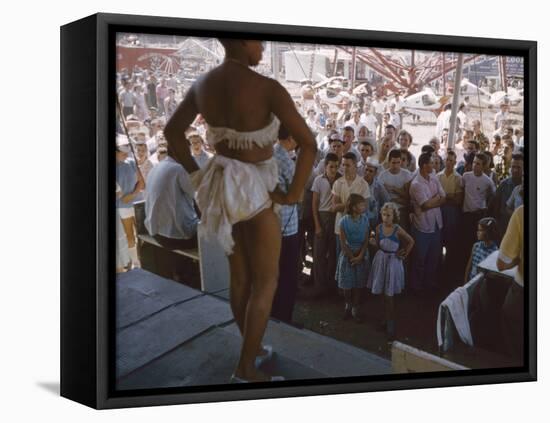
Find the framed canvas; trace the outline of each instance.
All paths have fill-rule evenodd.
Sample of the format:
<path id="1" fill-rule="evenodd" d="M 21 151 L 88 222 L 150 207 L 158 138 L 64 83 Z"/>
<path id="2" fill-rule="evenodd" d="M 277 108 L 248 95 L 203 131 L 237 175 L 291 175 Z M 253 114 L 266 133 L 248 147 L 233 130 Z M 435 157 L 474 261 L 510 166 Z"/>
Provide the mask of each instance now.
<path id="1" fill-rule="evenodd" d="M 128 15 L 96 14 L 61 27 L 61 395 L 97 409 L 529 381 L 536 380 L 536 164 L 537 42 Z M 277 218 L 277 233 L 271 237 L 257 236 L 250 223 L 266 210 Z M 239 219 L 228 209 L 251 209 L 260 178 L 265 182 L 259 207 Z M 270 285 L 262 281 L 265 255 L 278 265 Z M 265 127 L 253 126 L 266 110 L 274 114 Z M 245 160 L 247 152 L 267 151 L 270 158 Z M 288 199 L 297 185 L 301 196 L 278 207 L 277 199 Z M 306 166 L 308 180 L 296 185 L 293 179 Z M 236 256 L 246 262 L 246 272 L 240 274 Z M 270 164 L 271 187 L 263 177 Z M 228 222 L 214 223 L 222 214 Z"/>

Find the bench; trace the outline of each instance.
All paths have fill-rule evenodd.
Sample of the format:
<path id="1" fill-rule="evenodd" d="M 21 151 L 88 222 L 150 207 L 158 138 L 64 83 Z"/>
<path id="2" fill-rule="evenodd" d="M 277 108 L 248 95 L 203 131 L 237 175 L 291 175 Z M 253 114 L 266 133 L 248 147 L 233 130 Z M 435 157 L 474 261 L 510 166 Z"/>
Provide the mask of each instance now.
<path id="1" fill-rule="evenodd" d="M 144 224 L 145 218 L 145 201 L 134 203 L 137 231 L 140 248 L 140 258 L 143 268 L 157 274 L 170 279 L 186 279 L 182 282 L 208 293 L 215 293 L 229 288 L 230 271 L 228 259 L 221 246 L 215 239 L 208 240 L 198 235 L 198 248 L 190 249 L 169 249 L 161 245 L 153 236 L 149 235 Z M 169 258 L 174 255 L 183 257 L 191 263 L 177 262 L 177 267 L 182 267 L 184 276 L 180 278 L 175 277 L 175 260 Z"/>
<path id="2" fill-rule="evenodd" d="M 200 259 L 199 251 L 196 247 L 195 249 L 184 250 L 178 249 L 171 249 L 170 251 L 174 253 L 191 259 L 199 263 Z M 148 243 L 157 247 L 167 249 L 161 245 L 155 238 L 147 234 L 142 234 L 137 236 L 140 241 Z"/>

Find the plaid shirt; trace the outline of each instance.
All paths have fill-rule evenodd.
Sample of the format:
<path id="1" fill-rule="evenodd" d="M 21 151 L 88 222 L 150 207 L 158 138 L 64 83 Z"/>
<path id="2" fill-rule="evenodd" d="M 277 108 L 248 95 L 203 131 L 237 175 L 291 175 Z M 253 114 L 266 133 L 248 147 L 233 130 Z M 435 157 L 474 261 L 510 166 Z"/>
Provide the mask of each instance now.
<path id="1" fill-rule="evenodd" d="M 495 242 L 491 242 L 487 248 L 483 241 L 479 241 L 474 244 L 472 252 L 471 268 L 468 280 L 471 280 L 478 272 L 477 266 L 480 263 L 492 253 L 499 249 Z"/>
<path id="2" fill-rule="evenodd" d="M 291 160 L 288 152 L 278 143 L 274 147 L 274 156 L 277 161 L 279 176 L 279 188 L 285 193 L 287 193 L 295 173 L 295 163 Z M 279 213 L 281 222 L 281 226 L 282 236 L 290 236 L 296 234 L 298 231 L 298 211 L 297 204 L 292 205 L 282 205 Z"/>

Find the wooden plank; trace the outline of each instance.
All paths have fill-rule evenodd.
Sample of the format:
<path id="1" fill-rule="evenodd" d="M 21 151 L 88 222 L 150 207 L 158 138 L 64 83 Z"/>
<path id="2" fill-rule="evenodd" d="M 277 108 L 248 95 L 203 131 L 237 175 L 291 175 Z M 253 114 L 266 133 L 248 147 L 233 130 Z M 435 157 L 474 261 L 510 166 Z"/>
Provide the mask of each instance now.
<path id="1" fill-rule="evenodd" d="M 200 256 L 198 248 L 193 249 L 185 250 L 178 249 L 172 250 L 162 246 L 155 238 L 149 235 L 143 234 L 137 236 L 142 241 L 154 245 L 159 248 L 163 248 L 167 250 L 171 251 L 175 253 L 192 259 L 198 262 L 200 261 Z"/>
<path id="2" fill-rule="evenodd" d="M 468 370 L 468 368 L 434 355 L 399 342 L 395 341 L 392 345 L 392 369 L 393 373 L 405 373 L 428 372 L 459 370 Z"/>

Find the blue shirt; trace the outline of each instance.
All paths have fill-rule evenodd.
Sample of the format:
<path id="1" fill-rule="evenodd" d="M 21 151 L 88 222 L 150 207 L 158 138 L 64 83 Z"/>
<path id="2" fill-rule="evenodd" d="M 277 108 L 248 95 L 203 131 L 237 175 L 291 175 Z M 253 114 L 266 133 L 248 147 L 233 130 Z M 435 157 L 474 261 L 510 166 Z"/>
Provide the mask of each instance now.
<path id="1" fill-rule="evenodd" d="M 390 201 L 390 197 L 384 185 L 375 178 L 372 184 L 369 185 L 371 195 L 368 200 L 368 206 L 367 213 L 369 220 L 371 226 L 374 227 L 380 218 L 379 213 L 381 208 L 385 203 Z"/>
<path id="2" fill-rule="evenodd" d="M 122 162 L 117 162 L 116 167 L 116 181 L 121 188 L 122 196 L 124 196 L 134 191 L 137 181 L 137 167 L 135 161 L 132 159 L 128 158 Z M 120 198 L 117 198 L 116 203 L 116 208 L 133 208 L 133 202 L 126 203 L 122 202 Z M 140 201 L 139 195 L 133 201 Z"/>
<path id="3" fill-rule="evenodd" d="M 196 233 L 199 220 L 194 208 L 193 201 L 194 191 L 188 174 L 182 165 L 178 163 L 169 156 L 153 168 L 149 174 L 146 182 L 147 186 L 145 202 L 145 225 L 150 235 L 161 235 L 168 238 L 177 239 L 191 239 Z"/>
<path id="4" fill-rule="evenodd" d="M 274 152 L 273 156 L 277 160 L 279 176 L 279 187 L 284 193 L 288 193 L 289 188 L 295 173 L 295 163 L 290 158 L 288 151 L 283 148 L 278 142 L 274 147 Z M 290 236 L 296 234 L 298 231 L 298 211 L 297 204 L 292 205 L 281 205 L 280 216 L 282 236 Z"/>
<path id="5" fill-rule="evenodd" d="M 495 242 L 490 242 L 487 247 L 483 241 L 479 241 L 474 244 L 472 252 L 471 269 L 469 275 L 468 280 L 471 280 L 478 272 L 477 268 L 480 263 L 492 253 L 499 249 Z"/>

